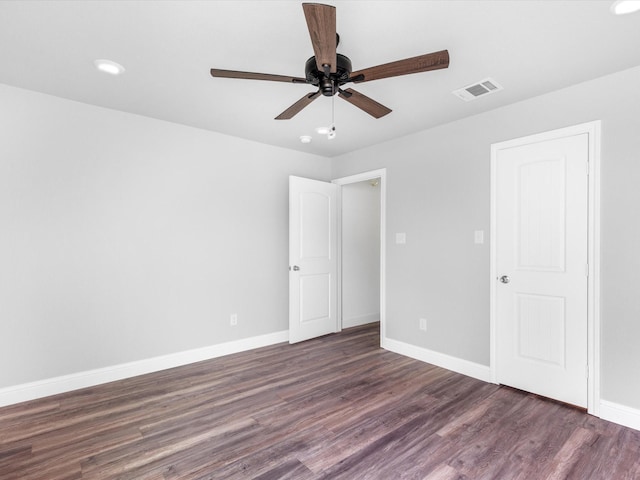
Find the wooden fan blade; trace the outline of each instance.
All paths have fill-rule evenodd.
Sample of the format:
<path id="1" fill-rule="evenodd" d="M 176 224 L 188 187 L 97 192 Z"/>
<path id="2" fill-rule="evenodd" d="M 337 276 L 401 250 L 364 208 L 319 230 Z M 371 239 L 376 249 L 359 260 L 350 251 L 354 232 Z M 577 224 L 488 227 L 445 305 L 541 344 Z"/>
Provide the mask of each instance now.
<path id="1" fill-rule="evenodd" d="M 330 73 L 336 73 L 337 66 L 336 51 L 337 46 L 336 25 L 336 10 L 334 6 L 312 3 L 303 3 L 303 9 L 315 55 L 317 67 L 320 72 L 326 72 L 324 65 L 330 65 Z"/>
<path id="2" fill-rule="evenodd" d="M 316 91 L 306 95 L 299 100 L 274 119 L 279 120 L 287 120 L 292 118 L 304 108 L 308 105 L 320 95 L 320 91 Z"/>
<path id="3" fill-rule="evenodd" d="M 351 73 L 350 79 L 356 83 L 416 73 L 439 69 L 448 68 L 449 64 L 449 55 L 446 49 L 441 51 L 427 54 L 393 62 L 361 70 Z"/>
<path id="4" fill-rule="evenodd" d="M 215 69 L 212 68 L 210 72 L 213 77 L 230 78 L 240 79 L 261 80 L 275 81 L 293 83 L 308 83 L 305 78 L 259 73 L 246 72 L 229 70 Z"/>
<path id="5" fill-rule="evenodd" d="M 392 110 L 370 98 L 350 88 L 339 92 L 339 96 L 348 102 L 361 109 L 375 118 L 380 118 L 391 112 Z"/>

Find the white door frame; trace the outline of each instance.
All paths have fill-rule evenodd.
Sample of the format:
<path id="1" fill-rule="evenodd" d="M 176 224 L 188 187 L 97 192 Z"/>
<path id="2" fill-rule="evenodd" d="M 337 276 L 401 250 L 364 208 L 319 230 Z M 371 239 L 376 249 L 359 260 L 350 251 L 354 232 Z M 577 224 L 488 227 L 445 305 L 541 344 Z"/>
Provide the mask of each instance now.
<path id="1" fill-rule="evenodd" d="M 588 180 L 588 315 L 588 337 L 587 346 L 588 354 L 587 409 L 590 414 L 598 416 L 600 408 L 600 256 L 600 146 L 601 121 L 594 121 L 582 124 L 498 143 L 491 145 L 491 215 L 490 236 L 491 240 L 490 251 L 490 365 L 492 382 L 497 384 L 497 348 L 496 313 L 497 277 L 496 262 L 497 256 L 495 239 L 497 230 L 496 213 L 497 155 L 499 150 L 581 134 L 588 134 L 589 175 Z"/>
<path id="2" fill-rule="evenodd" d="M 381 347 L 386 337 L 386 168 L 382 168 L 332 180 L 332 183 L 342 186 L 363 181 L 380 178 L 380 269 L 380 325 Z M 337 314 L 339 329 L 342 330 L 342 229 L 342 193 L 340 188 L 338 194 L 339 201 L 338 218 L 338 293 L 337 298 L 338 310 Z"/>

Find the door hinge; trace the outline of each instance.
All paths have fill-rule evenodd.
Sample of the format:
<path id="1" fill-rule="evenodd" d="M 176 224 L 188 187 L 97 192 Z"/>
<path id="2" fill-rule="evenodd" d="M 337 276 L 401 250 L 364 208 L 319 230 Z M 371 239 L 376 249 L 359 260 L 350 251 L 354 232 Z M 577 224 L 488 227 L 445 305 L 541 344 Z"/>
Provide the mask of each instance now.
<path id="1" fill-rule="evenodd" d="M 589 264 L 586 264 L 585 267 L 585 276 L 588 277 L 589 277 Z"/>
<path id="2" fill-rule="evenodd" d="M 587 365 L 589 364 L 585 365 L 585 378 L 588 379 L 589 377 L 589 365 Z"/>

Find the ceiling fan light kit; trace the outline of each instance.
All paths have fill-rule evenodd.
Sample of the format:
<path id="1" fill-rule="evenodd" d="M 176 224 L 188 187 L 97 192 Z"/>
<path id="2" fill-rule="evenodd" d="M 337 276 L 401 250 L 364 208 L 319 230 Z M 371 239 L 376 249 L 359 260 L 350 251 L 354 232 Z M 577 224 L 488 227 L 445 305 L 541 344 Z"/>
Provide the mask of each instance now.
<path id="1" fill-rule="evenodd" d="M 303 3 L 302 5 L 314 52 L 314 56 L 305 61 L 305 78 L 211 68 L 210 74 L 214 77 L 274 81 L 311 84 L 318 90 L 308 93 L 275 118 L 277 120 L 289 120 L 321 95 L 331 97 L 335 95 L 362 110 L 376 119 L 389 114 L 392 110 L 352 88 L 341 89 L 346 83 L 358 83 L 433 70 L 449 68 L 449 55 L 447 50 L 422 55 L 380 65 L 353 72 L 351 60 L 346 56 L 336 52 L 340 38 L 336 31 L 336 10 L 334 6 L 312 3 Z M 335 125 L 327 134 L 329 139 L 335 138 Z"/>

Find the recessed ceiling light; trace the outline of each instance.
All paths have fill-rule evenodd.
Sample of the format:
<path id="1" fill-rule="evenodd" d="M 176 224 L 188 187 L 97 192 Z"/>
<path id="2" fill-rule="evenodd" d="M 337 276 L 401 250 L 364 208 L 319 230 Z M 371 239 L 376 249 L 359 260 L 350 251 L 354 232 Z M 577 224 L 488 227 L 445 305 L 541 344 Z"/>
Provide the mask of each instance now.
<path id="1" fill-rule="evenodd" d="M 611 12 L 617 15 L 622 15 L 631 13 L 636 12 L 640 10 L 640 0 L 616 0 L 611 7 Z"/>
<path id="2" fill-rule="evenodd" d="M 316 130 L 317 133 L 322 135 L 326 135 L 331 131 L 331 127 L 317 127 Z"/>
<path id="3" fill-rule="evenodd" d="M 123 66 L 117 63 L 110 60 L 104 59 L 98 59 L 94 61 L 94 64 L 99 71 L 113 75 L 118 75 L 124 73 L 125 70 Z"/>
<path id="4" fill-rule="evenodd" d="M 308 135 L 303 135 L 299 137 L 301 142 L 307 144 L 311 142 L 312 141 L 312 137 Z"/>

